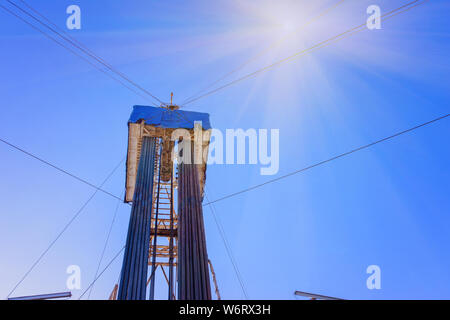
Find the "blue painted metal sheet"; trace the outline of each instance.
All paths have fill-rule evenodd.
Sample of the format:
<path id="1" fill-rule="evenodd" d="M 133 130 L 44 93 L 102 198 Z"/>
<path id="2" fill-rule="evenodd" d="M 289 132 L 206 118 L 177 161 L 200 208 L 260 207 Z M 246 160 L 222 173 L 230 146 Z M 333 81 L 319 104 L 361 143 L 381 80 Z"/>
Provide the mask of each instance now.
<path id="1" fill-rule="evenodd" d="M 163 108 L 152 107 L 148 106 L 136 105 L 133 110 L 128 123 L 136 123 L 143 119 L 147 125 L 151 125 L 156 127 L 169 128 L 180 128 L 193 129 L 195 121 L 201 121 L 203 129 L 206 130 L 211 129 L 211 126 L 209 118 L 209 114 L 205 113 L 180 110 L 171 110 Z"/>

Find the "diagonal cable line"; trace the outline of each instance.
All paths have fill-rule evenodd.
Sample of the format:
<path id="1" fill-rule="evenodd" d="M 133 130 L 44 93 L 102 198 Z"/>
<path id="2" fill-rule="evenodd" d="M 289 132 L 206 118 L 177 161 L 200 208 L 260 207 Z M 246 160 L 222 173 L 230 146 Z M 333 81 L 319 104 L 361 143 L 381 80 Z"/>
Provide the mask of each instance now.
<path id="1" fill-rule="evenodd" d="M 97 267 L 94 277 L 95 280 L 97 276 L 102 262 L 103 260 L 110 237 L 116 218 L 117 214 L 121 201 L 122 200 L 118 200 L 117 203 L 114 213 L 113 218 L 110 225 L 108 232 L 103 249 L 101 253 L 99 261 Z M 93 285 L 90 289 L 88 296 L 88 300 L 89 300 L 92 293 L 93 287 Z"/>
<path id="2" fill-rule="evenodd" d="M 91 61 L 86 57 L 77 52 L 66 45 L 31 23 L 20 16 L 6 7 L 0 4 L 0 8 L 1 8 L 5 11 L 23 22 L 28 25 L 35 30 L 41 33 L 48 38 L 57 44 L 62 47 L 89 64 L 95 69 L 117 82 L 132 92 L 149 101 L 155 106 L 157 106 L 153 101 L 149 99 L 149 97 L 134 89 L 126 84 L 126 83 L 115 77 L 111 74 L 107 72 Z"/>
<path id="3" fill-rule="evenodd" d="M 122 78 L 126 81 L 142 91 L 160 103 L 164 105 L 164 102 L 144 88 L 139 85 L 133 81 L 127 76 L 122 73 L 114 68 L 103 59 L 96 55 L 91 50 L 87 49 L 85 45 L 80 45 L 79 41 L 74 40 L 72 36 L 68 36 L 66 32 L 61 33 L 55 28 L 44 22 L 12 1 L 10 0 L 5 0 L 15 7 L 51 31 L 67 42 L 98 62 L 104 66 L 108 69 Z M 51 21 L 29 5 L 25 1 L 19 0 L 32 10 L 47 21 L 54 25 Z"/>
<path id="4" fill-rule="evenodd" d="M 209 207 L 211 211 L 215 222 L 227 252 L 227 254 L 234 269 L 237 278 L 243 292 L 244 297 L 248 300 L 248 295 L 244 283 L 243 278 L 238 267 L 231 248 L 227 239 L 224 228 L 220 221 L 220 220 L 217 216 L 215 206 L 211 203 Z M 193 121 L 188 119 L 180 112 L 175 112 L 178 110 L 173 110 L 174 114 L 177 115 L 180 119 L 184 119 L 185 121 L 190 122 L 195 125 Z M 206 191 L 206 186 L 205 187 L 204 194 L 209 203 L 209 199 Z"/>
<path id="5" fill-rule="evenodd" d="M 109 195 L 117 199 L 121 199 L 119 197 L 99 188 L 96 186 L 87 181 L 52 164 L 47 161 L 40 158 L 14 145 L 5 140 L 0 138 L 0 142 L 2 142 L 28 155 L 54 168 L 80 181 L 81 182 L 86 184 L 94 188 L 98 189 L 104 193 Z M 0 6 L 1 7 L 25 22 L 29 24 L 29 23 L 18 16 L 5 7 L 1 5 Z M 400 7 L 401 8 L 403 8 L 415 3 L 419 2 L 419 4 L 422 4 L 417 0 Z M 395 11 L 399 9 L 399 8 L 395 10 L 390 12 L 390 14 Z M 395 13 L 398 14 L 402 12 L 400 12 Z M 389 18 L 393 16 L 392 14 L 391 16 L 387 18 Z M 35 28 L 34 26 L 30 24 L 31 26 Z M 55 39 L 51 38 L 55 41 L 57 41 Z M 408 9 L 412 8 L 413 7 L 409 7 Z M 426 1 L 428 0 L 426 0 L 422 2 L 422 3 Z M 99 70 L 103 71 L 102 69 Z M 417 3 L 416 6 L 418 5 Z"/>
<path id="6" fill-rule="evenodd" d="M 58 31 L 62 33 L 80 46 L 81 46 L 92 54 L 95 55 L 104 62 L 107 63 L 107 62 L 93 52 L 86 46 L 82 43 L 80 42 L 63 29 L 54 23 L 48 18 L 38 11 L 33 7 L 23 0 L 17 0 L 19 1 L 30 10 L 44 20 L 54 28 L 58 30 Z"/>
<path id="7" fill-rule="evenodd" d="M 233 74 L 241 70 L 246 66 L 257 59 L 286 41 L 287 39 L 295 33 L 305 29 L 308 26 L 328 13 L 343 3 L 346 0 L 340 0 L 318 14 L 309 19 L 293 31 L 284 36 L 280 39 L 273 42 L 268 46 L 255 54 L 235 68 L 225 74 L 195 94 L 185 99 L 181 105 L 184 105 L 188 101 L 200 95 L 218 83 L 227 78 Z"/>
<path id="8" fill-rule="evenodd" d="M 226 248 L 227 254 L 233 266 L 235 273 L 240 285 L 244 295 L 245 299 L 249 300 L 248 299 L 247 291 L 246 290 L 242 276 L 238 267 L 232 251 L 228 241 L 226 237 L 224 229 L 216 213 L 216 209 L 213 203 L 214 202 L 209 202 L 209 199 L 205 191 L 205 197 L 207 198 L 208 204 L 213 216 L 220 235 Z"/>
<path id="9" fill-rule="evenodd" d="M 95 196 L 100 189 L 96 189 L 86 201 L 75 214 L 68 222 L 58 234 L 55 238 L 26 272 L 24 275 L 14 287 L 8 295 L 8 299 L 11 295 L 17 288 L 26 278 L 47 253 L 70 226 L 82 212 L 85 208 Z M 123 158 L 113 169 L 107 176 L 103 181 L 100 186 L 101 188 L 105 184 L 122 164 L 126 158 Z"/>
<path id="10" fill-rule="evenodd" d="M 359 25 L 320 42 L 308 48 L 295 53 L 287 57 L 277 61 L 265 67 L 259 69 L 227 83 L 203 94 L 197 97 L 190 99 L 182 105 L 185 106 L 193 102 L 208 96 L 242 81 L 253 77 L 289 61 L 306 55 L 313 51 L 321 48 L 347 37 L 363 30 L 365 31 L 366 23 L 364 23 Z M 391 11 L 381 16 L 381 20 L 386 20 L 400 13 L 403 13 L 415 7 L 428 1 L 429 0 L 414 0 Z"/>
<path id="11" fill-rule="evenodd" d="M 283 176 L 253 187 L 244 190 L 222 198 L 217 200 L 215 200 L 204 205 L 210 205 L 211 211 L 212 211 L 215 218 L 216 219 L 216 215 L 215 214 L 213 208 L 213 203 L 223 200 L 226 198 L 234 196 L 238 194 L 252 190 L 257 188 L 261 186 L 287 177 L 314 167 L 336 159 L 349 154 L 355 152 L 386 140 L 394 137 L 401 134 L 411 131 L 412 129 L 407 130 L 401 133 L 381 140 L 354 150 L 350 152 L 341 155 L 322 162 L 318 164 L 297 171 Z M 51 164 L 26 152 L 29 155 L 65 173 L 70 175 L 75 178 L 76 178 L 81 181 L 88 184 L 96 189 L 94 196 L 97 191 L 101 191 L 119 199 L 121 199 L 100 189 L 103 185 L 103 183 L 99 188 L 75 176 L 63 170 L 56 167 Z M 240 275 L 239 271 L 235 265 L 235 270 L 239 280 L 245 296 L 247 297 L 244 286 L 243 285 L 242 279 L 240 279 Z M 386 19 L 410 9 L 411 7 L 401 12 L 394 12 L 399 9 L 389 12 L 390 16 L 384 15 L 385 19 Z M 92 292 L 92 286 L 95 282 L 103 273 L 109 266 L 114 260 L 107 265 L 107 266 L 100 274 L 99 276 L 95 277 L 94 281 L 88 289 L 90 288 Z M 346 32 L 344 36 L 357 32 L 362 30 L 355 29 L 352 29 L 351 32 Z M 24 151 L 0 139 L 3 142 L 23 152 Z M 96 276 L 97 276 L 98 270 L 99 272 L 100 262 L 99 265 L 97 269 Z M 329 42 L 339 39 L 339 37 L 331 40 Z M 425 124 L 428 124 L 438 120 L 434 120 Z M 422 125 L 419 126 L 414 128 L 413 129 L 417 129 L 419 127 L 424 126 Z M 419 1 L 419 0 L 409 3 L 411 4 Z M 321 45 L 316 48 L 319 48 L 325 45 Z M 444 118 L 450 115 L 446 115 L 446 116 L 440 118 Z M 218 228 L 220 230 L 219 226 L 220 222 L 219 220 Z M 224 237 L 224 243 L 225 243 L 226 239 Z M 89 202 L 92 198 L 91 198 L 87 201 Z M 85 291 L 82 296 L 87 292 Z M 7 1 L 11 3 L 11 1 L 7 0 Z M 231 255 L 229 259 L 232 259 Z M 235 264 L 232 261 L 233 265 Z M 21 283 L 19 282 L 18 286 Z M 216 220 L 216 224 L 217 224 L 217 220 Z M 222 226 L 222 230 L 223 232 L 223 228 Z M 117 256 L 113 258 L 115 259 Z M 13 292 L 15 289 L 14 287 Z M 55 241 L 57 240 L 56 238 Z M 227 251 L 228 253 L 228 248 Z"/>
<path id="12" fill-rule="evenodd" d="M 103 274 L 112 264 L 120 255 L 123 251 L 125 248 L 125 244 L 110 261 L 105 267 L 91 283 L 86 289 L 80 296 L 78 299 L 79 301 L 86 293 L 96 282 Z"/>
<path id="13" fill-rule="evenodd" d="M 80 300 L 86 293 L 96 282 L 103 274 L 112 264 L 122 252 L 125 249 L 126 245 L 124 245 L 121 249 L 110 261 L 105 267 L 99 274 L 91 283 L 86 289 L 79 297 L 78 300 Z M 155 268 L 150 275 L 149 280 L 152 279 L 157 269 Z"/>
<path id="14" fill-rule="evenodd" d="M 223 226 L 220 221 L 216 214 L 215 206 L 211 203 L 209 207 L 211 211 L 215 222 L 220 234 L 222 240 L 226 249 L 228 257 L 229 257 L 230 261 L 233 266 L 235 273 L 244 295 L 245 299 L 249 300 L 248 299 L 247 291 L 246 291 L 243 279 L 238 267 L 231 248 L 226 237 L 225 232 Z M 180 119 L 182 119 L 195 125 L 195 123 L 191 120 L 186 118 L 181 112 L 177 112 L 177 110 L 173 110 L 173 113 Z M 205 187 L 204 194 L 208 201 L 209 201 L 206 190 L 206 185 Z"/>
<path id="15" fill-rule="evenodd" d="M 85 45 L 72 36 L 67 32 L 63 29 L 58 26 L 41 13 L 34 8 L 26 2 L 23 0 L 19 0 L 20 2 L 35 14 L 41 18 L 42 19 L 46 21 L 46 23 L 50 25 L 55 29 L 62 33 L 68 38 L 87 51 L 89 51 L 90 54 L 94 55 L 99 59 L 110 67 L 114 68 L 98 55 L 97 55 Z M 119 73 L 121 71 L 115 70 Z"/>
<path id="16" fill-rule="evenodd" d="M 101 186 L 97 186 L 80 177 L 65 170 L 29 152 L 1 138 L 0 137 L 0 142 L 1 142 L 27 155 L 63 173 L 89 186 L 110 196 L 119 200 L 123 199 L 103 189 L 102 188 Z M 122 162 L 124 161 L 123 159 Z"/>
<path id="17" fill-rule="evenodd" d="M 18 0 L 25 6 L 34 13 L 44 20 L 59 32 L 59 33 L 56 32 L 60 37 L 64 39 L 68 38 L 67 41 L 74 42 L 77 46 L 81 47 L 80 50 L 84 49 L 87 53 L 89 55 L 93 57 L 98 61 L 127 81 L 145 93 L 159 102 L 163 104 L 165 103 L 160 100 L 145 89 L 131 80 L 128 76 L 116 69 L 110 64 L 101 57 L 96 54 L 85 45 L 79 41 L 69 34 L 64 30 L 59 27 L 45 16 L 23 0 Z M 62 33 L 66 36 L 64 38 L 60 33 Z M 48 25 L 45 26 L 49 29 Z"/>
<path id="18" fill-rule="evenodd" d="M 450 114 L 446 114 L 444 115 L 429 121 L 423 123 L 413 127 L 399 132 L 384 138 L 378 140 L 351 150 L 328 159 L 303 168 L 286 174 L 276 178 L 267 181 L 233 193 L 209 202 L 202 206 L 205 206 L 234 197 L 241 194 L 257 189 L 264 186 L 281 180 L 306 171 L 319 166 L 326 164 L 330 162 L 347 156 L 359 151 L 363 150 L 405 134 L 426 126 L 427 126 L 450 117 Z"/>
<path id="19" fill-rule="evenodd" d="M 204 206 L 212 204 L 238 195 L 258 188 L 263 186 L 283 179 L 308 170 L 354 153 L 392 139 L 426 126 L 447 118 L 450 117 L 450 113 L 423 123 L 408 129 L 399 132 L 371 143 L 365 145 L 320 162 L 312 165 L 292 172 L 279 177 L 254 186 L 234 193 L 212 201 L 207 202 Z M 69 226 L 66 226 L 60 234 L 49 247 L 41 256 L 14 288 L 7 297 L 9 297 L 42 258 L 49 249 Z M 124 249 L 121 250 L 97 277 L 80 297 L 81 298 L 92 286 L 97 280 L 106 270 Z M 67 224 L 70 225 L 73 221 L 76 218 L 87 203 L 85 204 L 71 221 Z M 113 170 L 115 171 L 124 160 L 120 161 L 122 162 Z M 93 196 L 87 201 L 89 202 L 93 197 Z M 99 189 L 94 192 L 95 195 Z"/>

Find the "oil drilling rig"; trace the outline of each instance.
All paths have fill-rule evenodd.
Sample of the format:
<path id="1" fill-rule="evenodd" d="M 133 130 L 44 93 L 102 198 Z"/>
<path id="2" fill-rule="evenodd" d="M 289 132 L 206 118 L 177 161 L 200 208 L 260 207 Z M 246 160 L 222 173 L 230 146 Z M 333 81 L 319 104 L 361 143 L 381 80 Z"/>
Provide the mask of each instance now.
<path id="1" fill-rule="evenodd" d="M 128 124 L 128 143 L 126 167 L 126 189 L 124 201 L 132 205 L 120 280 L 112 295 L 112 299 L 127 300 L 155 300 L 155 289 L 157 276 L 163 276 L 168 288 L 167 299 L 196 300 L 211 300 L 211 290 L 202 206 L 206 173 L 206 163 L 210 139 L 211 127 L 208 114 L 179 110 L 178 106 L 169 105 L 164 107 L 134 106 Z"/>

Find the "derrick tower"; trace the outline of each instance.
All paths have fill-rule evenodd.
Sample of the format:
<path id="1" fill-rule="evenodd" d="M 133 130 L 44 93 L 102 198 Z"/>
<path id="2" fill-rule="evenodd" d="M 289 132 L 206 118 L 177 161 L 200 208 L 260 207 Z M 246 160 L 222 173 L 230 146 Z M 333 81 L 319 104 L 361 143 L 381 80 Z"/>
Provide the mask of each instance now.
<path id="1" fill-rule="evenodd" d="M 202 205 L 206 172 L 206 158 L 208 151 L 211 127 L 208 114 L 178 110 L 177 106 L 162 107 L 134 106 L 128 124 L 128 144 L 126 168 L 126 183 L 125 202 L 131 203 L 132 206 L 117 298 L 121 300 L 134 300 L 155 299 L 155 286 L 166 283 L 168 290 L 167 296 L 169 300 L 175 299 L 206 300 L 211 299 L 211 293 Z"/>

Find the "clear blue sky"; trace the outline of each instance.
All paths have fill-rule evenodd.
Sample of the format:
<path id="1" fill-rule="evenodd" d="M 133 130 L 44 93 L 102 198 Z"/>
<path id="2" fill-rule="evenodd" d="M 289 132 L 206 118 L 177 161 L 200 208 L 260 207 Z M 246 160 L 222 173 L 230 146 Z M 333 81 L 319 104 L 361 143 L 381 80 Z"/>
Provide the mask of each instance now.
<path id="1" fill-rule="evenodd" d="M 251 299 L 294 299 L 294 289 L 351 299 L 450 298 L 449 204 L 449 119 L 306 172 L 216 204 L 217 209 Z M 444 0 L 431 1 L 382 23 L 382 30 L 364 31 L 193 103 L 186 109 L 210 113 L 212 125 L 217 128 L 280 128 L 280 175 L 320 161 L 449 112 L 450 3 Z M 28 2 L 64 29 L 67 5 L 76 4 L 81 7 L 82 29 L 67 31 L 126 75 L 165 101 L 173 90 L 176 102 L 180 102 L 283 36 L 288 31 L 337 1 L 198 1 L 38 1 Z M 0 93 L 1 101 L 0 136 L 98 185 L 126 154 L 127 121 L 133 105 L 149 103 L 0 9 Z M 4 299 L 14 285 L 94 190 L 2 144 L 0 148 L 0 298 Z M 76 299 L 93 278 L 117 201 L 99 193 L 17 290 L 14 295 L 64 291 L 69 264 L 81 266 L 83 290 L 73 291 Z M 248 65 L 240 74 L 245 74 L 366 21 L 366 7 L 377 3 L 384 13 L 405 4 L 408 0 L 347 0 L 305 30 L 295 31 L 283 44 Z M 207 191 L 211 200 L 267 180 L 256 165 L 215 165 L 207 169 Z M 228 299 L 244 298 L 209 209 L 204 210 L 209 255 L 215 267 L 222 297 Z M 102 266 L 108 262 L 125 242 L 130 208 L 121 204 Z M 117 280 L 122 262 L 119 258 L 96 284 L 91 298 L 106 298 Z M 382 290 L 366 289 L 366 266 L 378 264 L 382 272 Z M 120 196 L 124 186 L 124 168 L 120 168 L 104 188 Z M 165 287 L 158 293 L 165 296 Z"/>

